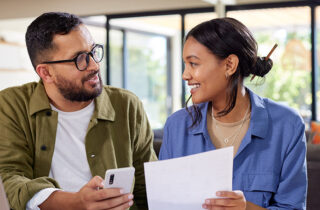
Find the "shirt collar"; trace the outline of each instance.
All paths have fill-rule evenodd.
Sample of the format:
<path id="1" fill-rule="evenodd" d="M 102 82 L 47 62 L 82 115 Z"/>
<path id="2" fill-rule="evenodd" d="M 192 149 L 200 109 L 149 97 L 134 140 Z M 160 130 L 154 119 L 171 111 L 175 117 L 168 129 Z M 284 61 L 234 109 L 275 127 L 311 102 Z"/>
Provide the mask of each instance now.
<path id="1" fill-rule="evenodd" d="M 50 103 L 47 95 L 42 81 L 40 80 L 35 88 L 35 89 L 31 96 L 29 105 L 30 115 L 31 116 L 36 113 L 40 111 L 47 110 L 51 110 Z M 95 114 L 98 119 L 114 121 L 115 117 L 115 112 L 110 99 L 105 88 L 103 87 L 102 86 L 102 91 L 100 95 L 96 98 L 95 99 Z"/>
<path id="2" fill-rule="evenodd" d="M 266 137 L 268 131 L 269 119 L 268 113 L 266 107 L 265 101 L 261 97 L 257 95 L 247 88 L 248 92 L 250 96 L 251 104 L 251 114 L 250 125 L 249 130 L 251 127 L 251 135 L 256 136 L 262 138 Z M 209 102 L 199 104 L 198 107 L 200 110 L 202 117 L 201 121 L 194 127 L 190 129 L 189 128 L 189 133 L 192 134 L 207 133 L 207 114 L 208 110 Z M 191 112 L 194 114 L 194 111 Z"/>
<path id="3" fill-rule="evenodd" d="M 201 114 L 201 121 L 200 121 L 193 127 L 189 129 L 188 129 L 190 134 L 194 134 L 205 133 L 207 132 L 207 112 L 209 104 L 209 102 L 205 102 L 207 103 L 202 103 L 198 105 L 197 106 Z M 194 114 L 194 111 L 192 107 L 188 108 L 191 110 L 192 110 L 192 114 Z M 189 119 L 191 119 L 190 117 Z"/>
<path id="4" fill-rule="evenodd" d="M 251 91 L 252 90 L 247 89 L 250 95 L 251 103 L 251 116 L 250 123 L 251 131 L 252 135 L 262 138 L 265 138 L 267 134 L 269 125 L 269 117 L 265 101 L 264 99 Z"/>
<path id="5" fill-rule="evenodd" d="M 97 118 L 99 119 L 113 121 L 115 120 L 115 111 L 113 107 L 111 102 L 110 97 L 109 97 L 105 87 L 103 87 L 102 90 L 101 94 L 95 99 L 95 111 L 97 114 Z"/>
<path id="6" fill-rule="evenodd" d="M 37 84 L 34 91 L 31 96 L 30 99 L 29 105 L 30 115 L 31 116 L 36 113 L 43 110 L 49 110 L 51 109 L 48 97 L 45 91 L 45 89 L 42 80 L 40 80 Z"/>

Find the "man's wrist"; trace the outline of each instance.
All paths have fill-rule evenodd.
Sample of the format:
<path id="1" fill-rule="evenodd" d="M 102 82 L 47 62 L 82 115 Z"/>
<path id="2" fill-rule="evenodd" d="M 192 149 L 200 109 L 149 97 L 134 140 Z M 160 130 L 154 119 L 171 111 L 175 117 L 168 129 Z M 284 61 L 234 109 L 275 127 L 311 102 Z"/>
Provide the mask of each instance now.
<path id="1" fill-rule="evenodd" d="M 40 209 L 50 210 L 69 209 L 80 209 L 78 205 L 79 204 L 78 200 L 78 196 L 76 196 L 76 193 L 60 191 L 55 191 L 40 205 L 39 206 Z"/>
<path id="2" fill-rule="evenodd" d="M 45 188 L 36 193 L 28 202 L 26 206 L 26 210 L 40 210 L 39 207 L 54 191 L 60 190 L 62 189 L 54 188 Z"/>

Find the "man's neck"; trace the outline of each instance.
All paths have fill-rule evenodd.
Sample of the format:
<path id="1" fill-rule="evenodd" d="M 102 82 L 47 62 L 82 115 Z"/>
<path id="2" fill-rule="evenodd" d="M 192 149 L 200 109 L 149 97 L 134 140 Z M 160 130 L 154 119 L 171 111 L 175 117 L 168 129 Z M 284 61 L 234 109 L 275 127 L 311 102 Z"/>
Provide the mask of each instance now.
<path id="1" fill-rule="evenodd" d="M 80 110 L 84 108 L 89 105 L 92 101 L 92 100 L 80 102 L 76 101 L 72 101 L 64 98 L 60 93 L 54 92 L 49 89 L 45 86 L 46 92 L 49 98 L 50 103 L 58 109 L 65 112 L 72 112 Z"/>
<path id="2" fill-rule="evenodd" d="M 52 100 L 49 96 L 50 103 L 58 109 L 64 112 L 72 112 L 80 110 L 88 106 L 92 101 L 91 99 L 90 101 L 78 102 L 70 101 L 65 99 L 62 101 L 57 101 L 59 102 Z"/>

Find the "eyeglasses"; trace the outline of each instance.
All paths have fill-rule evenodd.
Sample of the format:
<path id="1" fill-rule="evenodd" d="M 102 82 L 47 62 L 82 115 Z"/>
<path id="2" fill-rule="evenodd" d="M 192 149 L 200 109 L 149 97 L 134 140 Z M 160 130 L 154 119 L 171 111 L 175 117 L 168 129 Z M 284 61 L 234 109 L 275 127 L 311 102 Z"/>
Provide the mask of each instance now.
<path id="1" fill-rule="evenodd" d="M 90 61 L 90 56 L 93 58 L 96 63 L 100 63 L 102 60 L 104 55 L 103 46 L 99 44 L 96 44 L 91 51 L 87 53 L 85 52 L 79 53 L 74 59 L 66 60 L 48 61 L 42 63 L 45 64 L 63 63 L 68 62 L 74 62 L 78 70 L 81 71 L 85 70 L 88 66 Z"/>

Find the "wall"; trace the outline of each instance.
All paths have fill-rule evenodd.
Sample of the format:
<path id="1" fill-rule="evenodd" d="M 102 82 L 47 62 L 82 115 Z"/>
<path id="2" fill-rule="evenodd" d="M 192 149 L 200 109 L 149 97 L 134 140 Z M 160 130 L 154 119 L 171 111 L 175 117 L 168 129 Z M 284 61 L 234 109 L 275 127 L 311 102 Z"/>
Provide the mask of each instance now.
<path id="1" fill-rule="evenodd" d="M 21 0 L 1 0 L 0 15 L 0 19 L 14 18 L 31 17 L 37 16 L 43 12 L 52 11 L 65 11 L 81 15 L 107 14 L 128 13 L 150 11 L 169 10 L 189 8 L 209 7 L 211 4 L 201 0 L 93 0 L 89 1 L 85 0 L 70 0 L 66 1 L 62 0 L 45 1 L 41 0 L 32 0 L 22 3 Z M 238 4 L 270 2 L 280 2 L 285 0 L 237 0 Z M 123 6 L 125 5 L 131 5 L 129 6 Z"/>

